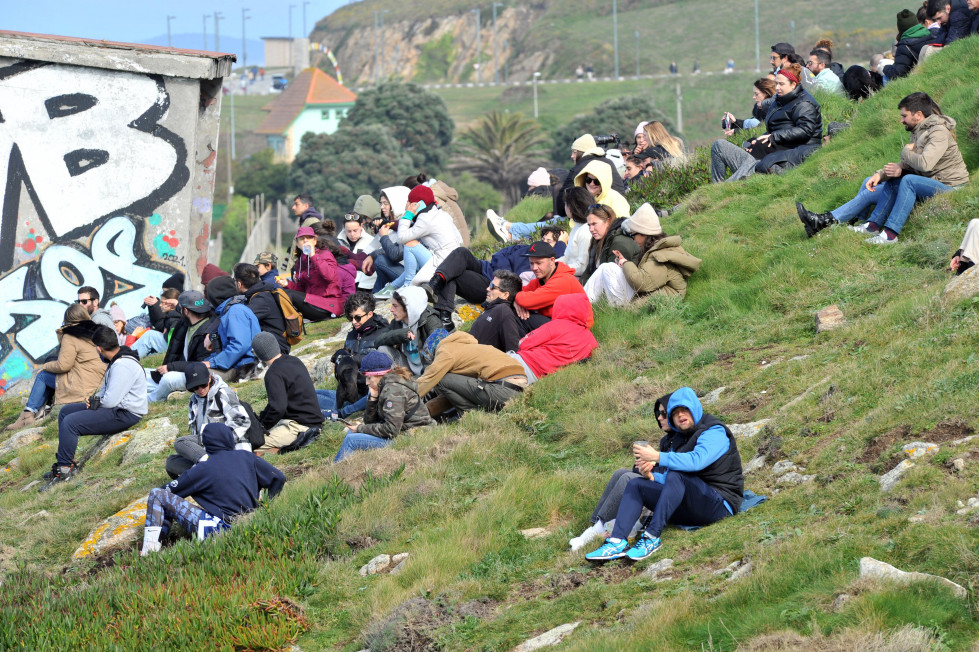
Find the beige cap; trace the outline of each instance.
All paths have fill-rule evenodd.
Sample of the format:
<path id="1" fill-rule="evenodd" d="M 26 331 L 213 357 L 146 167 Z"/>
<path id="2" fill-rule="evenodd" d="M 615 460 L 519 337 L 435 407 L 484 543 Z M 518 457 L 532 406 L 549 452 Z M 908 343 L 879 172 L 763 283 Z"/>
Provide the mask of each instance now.
<path id="1" fill-rule="evenodd" d="M 597 145 L 592 134 L 584 134 L 572 143 L 572 150 L 584 152 L 597 148 Z"/>
<path id="2" fill-rule="evenodd" d="M 626 219 L 622 224 L 622 228 L 628 232 L 654 236 L 663 234 L 663 230 L 660 223 L 659 217 L 655 209 L 648 203 L 643 203 L 635 212 L 631 217 Z"/>

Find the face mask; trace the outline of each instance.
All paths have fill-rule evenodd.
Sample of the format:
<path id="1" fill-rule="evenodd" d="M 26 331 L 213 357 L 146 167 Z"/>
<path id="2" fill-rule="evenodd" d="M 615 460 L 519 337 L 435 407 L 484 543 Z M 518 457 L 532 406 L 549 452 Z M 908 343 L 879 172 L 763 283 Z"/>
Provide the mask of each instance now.
<path id="1" fill-rule="evenodd" d="M 313 247 L 312 246 L 307 244 L 308 245 L 303 245 L 302 250 L 303 253 L 308 256 L 312 254 Z"/>

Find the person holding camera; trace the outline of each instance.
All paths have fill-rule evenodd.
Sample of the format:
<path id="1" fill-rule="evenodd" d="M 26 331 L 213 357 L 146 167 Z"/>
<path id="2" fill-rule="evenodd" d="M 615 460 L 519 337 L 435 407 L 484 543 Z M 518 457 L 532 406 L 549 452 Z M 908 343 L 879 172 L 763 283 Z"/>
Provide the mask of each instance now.
<path id="1" fill-rule="evenodd" d="M 403 264 L 404 246 L 398 241 L 396 233 L 392 235 L 392 230 L 400 216 L 404 214 L 409 189 L 404 186 L 391 186 L 383 189 L 380 194 L 379 207 L 380 217 L 371 222 L 376 225 L 376 235 L 375 242 L 380 246 L 369 254 L 363 262 L 361 269 L 366 274 L 375 274 L 374 292 L 379 292 L 404 272 Z M 355 212 L 358 212 L 355 203 Z"/>
<path id="2" fill-rule="evenodd" d="M 711 146 L 711 178 L 714 183 L 739 180 L 750 176 L 756 172 L 778 174 L 789 168 L 797 165 L 820 147 L 822 134 L 821 108 L 818 102 L 801 86 L 802 68 L 799 64 L 784 64 L 776 73 L 776 96 L 766 116 L 767 132 L 747 142 L 743 149 L 725 140 L 717 140 Z M 734 171 L 730 177 L 726 177 L 728 168 Z"/>
<path id="3" fill-rule="evenodd" d="M 55 462 L 50 473 L 44 478 L 55 482 L 64 482 L 72 478 L 76 471 L 75 455 L 79 436 L 106 435 L 115 434 L 131 428 L 148 412 L 148 406 L 145 375 L 137 355 L 129 348 L 119 346 L 117 335 L 112 328 L 100 326 L 93 336 L 92 341 L 101 357 L 109 362 L 103 384 L 97 393 L 83 402 L 72 403 L 64 406 L 58 416 L 58 430 L 59 444 Z"/>

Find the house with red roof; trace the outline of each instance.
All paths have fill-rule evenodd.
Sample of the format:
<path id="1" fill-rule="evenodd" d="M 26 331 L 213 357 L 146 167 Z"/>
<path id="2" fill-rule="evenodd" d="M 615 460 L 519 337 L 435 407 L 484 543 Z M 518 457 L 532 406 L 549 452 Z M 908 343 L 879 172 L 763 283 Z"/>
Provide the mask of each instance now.
<path id="1" fill-rule="evenodd" d="M 269 113 L 255 132 L 266 135 L 268 146 L 275 152 L 275 160 L 290 163 L 294 159 L 300 148 L 302 136 L 309 132 L 317 134 L 332 134 L 338 129 L 340 121 L 355 103 L 356 94 L 343 86 L 330 76 L 318 68 L 307 68 L 300 73 L 275 100 L 263 107 Z"/>

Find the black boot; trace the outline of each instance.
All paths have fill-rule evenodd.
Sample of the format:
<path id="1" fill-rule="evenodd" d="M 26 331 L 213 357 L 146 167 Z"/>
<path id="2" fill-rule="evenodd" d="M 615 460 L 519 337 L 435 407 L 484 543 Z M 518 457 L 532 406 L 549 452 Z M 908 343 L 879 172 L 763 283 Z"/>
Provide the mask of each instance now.
<path id="1" fill-rule="evenodd" d="M 836 223 L 831 213 L 814 213 L 806 209 L 801 202 L 796 203 L 798 217 L 803 224 L 808 238 L 811 237 L 820 231 Z"/>
<path id="2" fill-rule="evenodd" d="M 445 330 L 450 332 L 454 330 L 455 326 L 452 317 L 452 310 L 448 311 L 439 311 L 439 316 L 442 326 Z"/>
<path id="3" fill-rule="evenodd" d="M 433 277 L 429 282 L 423 283 L 419 286 L 425 291 L 428 302 L 434 305 L 438 300 L 441 287 L 438 277 Z"/>

